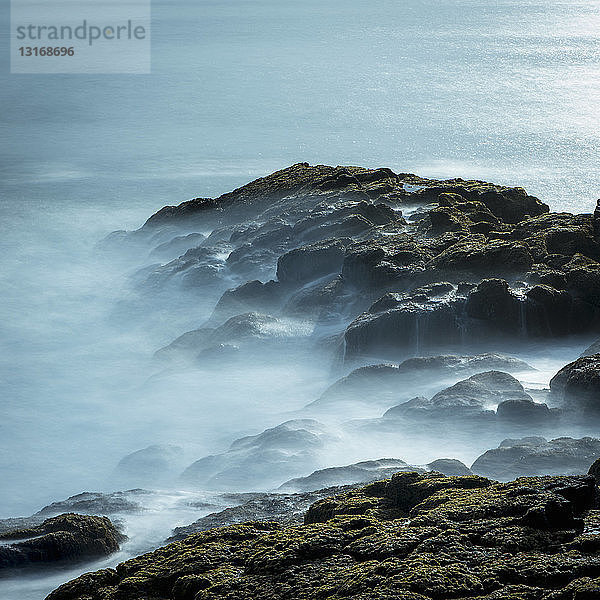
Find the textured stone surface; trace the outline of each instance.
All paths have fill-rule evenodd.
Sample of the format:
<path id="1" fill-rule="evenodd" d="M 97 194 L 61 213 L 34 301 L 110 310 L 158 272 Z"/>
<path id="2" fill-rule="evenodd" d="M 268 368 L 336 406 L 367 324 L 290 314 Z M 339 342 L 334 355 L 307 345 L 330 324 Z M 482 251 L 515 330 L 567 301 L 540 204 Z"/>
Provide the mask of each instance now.
<path id="1" fill-rule="evenodd" d="M 479 477 L 446 477 L 435 474 L 400 473 L 392 478 L 315 503 L 306 513 L 304 525 L 284 527 L 276 523 L 252 522 L 201 532 L 110 569 L 87 574 L 60 587 L 48 597 L 52 600 L 220 599 L 358 598 L 365 599 L 400 598 L 414 600 L 443 600 L 451 598 L 519 599 L 592 598 L 600 580 L 600 539 L 598 534 L 596 489 L 592 477 L 558 477 L 530 478 L 501 484 Z"/>

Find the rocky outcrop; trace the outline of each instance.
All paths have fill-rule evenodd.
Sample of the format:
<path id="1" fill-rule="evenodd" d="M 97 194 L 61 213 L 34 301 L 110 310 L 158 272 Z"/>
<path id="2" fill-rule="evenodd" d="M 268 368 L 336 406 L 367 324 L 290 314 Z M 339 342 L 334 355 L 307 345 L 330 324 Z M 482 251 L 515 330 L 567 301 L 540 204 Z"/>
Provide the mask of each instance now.
<path id="1" fill-rule="evenodd" d="M 466 344 L 481 343 L 484 350 L 509 348 L 513 339 L 550 338 L 600 331 L 600 240 L 595 234 L 592 216 L 548 212 L 548 207 L 519 188 L 508 188 L 478 181 L 451 180 L 437 181 L 383 169 L 317 166 L 300 163 L 255 181 L 213 200 L 202 198 L 160 210 L 135 235 L 185 245 L 185 233 L 213 230 L 206 239 L 189 238 L 190 248 L 178 258 L 141 275 L 145 288 L 154 293 L 175 281 L 192 291 L 202 287 L 204 297 L 221 297 L 207 327 L 217 327 L 236 315 L 253 313 L 302 318 L 340 333 L 345 329 L 345 359 L 351 363 L 371 362 L 375 359 L 395 360 L 421 353 L 463 352 Z M 311 341 L 317 346 L 324 342 L 317 327 Z"/>
<path id="2" fill-rule="evenodd" d="M 318 470 L 305 477 L 291 479 L 280 486 L 281 490 L 309 491 L 343 485 L 373 481 L 390 476 L 394 473 L 402 471 L 425 471 L 417 467 L 411 466 L 402 460 L 396 459 L 382 458 L 384 459 L 371 460 L 338 467 L 332 467 Z"/>
<path id="3" fill-rule="evenodd" d="M 501 480 L 507 480 L 523 476 L 561 474 L 559 475 L 582 474 L 587 473 L 590 466 L 600 454 L 600 440 L 588 437 L 577 439 L 565 437 L 549 441 L 540 437 L 528 437 L 519 439 L 505 439 L 498 448 L 487 451 L 476 460 L 470 468 L 474 473 Z"/>
<path id="4" fill-rule="evenodd" d="M 314 503 L 307 512 L 302 526 L 286 527 L 276 523 L 250 522 L 195 534 L 158 550 L 103 571 L 86 574 L 58 588 L 48 600 L 93 600 L 153 598 L 250 598 L 254 600 L 315 597 L 342 598 L 405 598 L 409 600 L 440 600 L 451 598 L 550 600 L 596 597 L 600 591 L 600 548 L 596 514 L 597 496 L 592 477 L 550 477 L 522 479 L 511 483 L 496 483 L 481 477 L 445 477 L 438 474 L 400 473 L 393 478 Z"/>
<path id="5" fill-rule="evenodd" d="M 289 283 L 300 284 L 312 281 L 329 274 L 339 273 L 344 259 L 345 245 L 343 240 L 330 240 L 300 247 L 285 254 L 280 257 L 277 264 L 277 277 L 280 283 Z"/>
<path id="6" fill-rule="evenodd" d="M 227 508 L 221 511 L 208 514 L 189 525 L 175 528 L 172 536 L 166 541 L 170 542 L 183 539 L 188 536 L 217 527 L 221 527 L 251 521 L 275 522 L 284 525 L 297 525 L 303 522 L 305 512 L 313 503 L 328 496 L 348 490 L 359 485 L 345 485 L 298 493 L 261 493 L 227 494 L 227 500 L 241 500 L 240 505 Z"/>
<path id="7" fill-rule="evenodd" d="M 80 514 L 97 515 L 105 515 L 117 513 L 123 513 L 138 512 L 143 510 L 143 499 L 151 493 L 142 489 L 132 489 L 132 490 L 112 492 L 83 492 L 70 497 L 64 500 L 51 503 L 40 510 L 33 517 L 55 516 L 62 513 L 73 512 Z"/>
<path id="8" fill-rule="evenodd" d="M 459 460 L 442 458 L 443 459 L 437 459 L 428 464 L 427 467 L 432 471 L 438 472 L 448 476 L 464 476 L 473 475 L 472 471 L 463 463 Z"/>
<path id="9" fill-rule="evenodd" d="M 427 420 L 441 424 L 451 420 L 476 418 L 493 418 L 493 412 L 499 404 L 508 401 L 518 401 L 533 402 L 530 396 L 526 394 L 521 384 L 511 375 L 497 371 L 489 371 L 475 375 L 439 392 L 430 399 L 418 397 L 390 409 L 385 413 L 384 418 L 393 419 Z"/>
<path id="10" fill-rule="evenodd" d="M 76 562 L 108 555 L 119 550 L 119 545 L 124 539 L 107 517 L 86 516 L 69 513 L 45 520 L 42 524 L 32 528 L 10 531 L 0 534 L 0 569 L 18 568 L 47 565 L 65 561 Z"/>

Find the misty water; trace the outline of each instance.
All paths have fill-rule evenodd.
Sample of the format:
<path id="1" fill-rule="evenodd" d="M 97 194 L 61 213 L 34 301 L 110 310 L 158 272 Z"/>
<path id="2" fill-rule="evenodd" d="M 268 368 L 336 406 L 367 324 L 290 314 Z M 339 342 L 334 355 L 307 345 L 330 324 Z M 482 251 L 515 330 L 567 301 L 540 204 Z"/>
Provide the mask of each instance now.
<path id="1" fill-rule="evenodd" d="M 0 380 L 3 410 L 0 422 L 0 518 L 29 515 L 50 503 L 85 490 L 112 491 L 111 472 L 122 456 L 152 444 L 176 444 L 184 447 L 188 464 L 205 455 L 225 450 L 235 438 L 258 433 L 293 416 L 342 374 L 320 361 L 278 361 L 228 371 L 218 365 L 202 372 L 169 371 L 152 359 L 154 351 L 207 320 L 219 296 L 192 297 L 166 291 L 152 302 L 135 291 L 131 275 L 154 261 L 147 246 L 107 251 L 96 246 L 111 230 L 136 229 L 158 208 L 198 196 L 215 196 L 294 162 L 382 166 L 426 176 L 476 178 L 525 187 L 557 210 L 590 213 L 600 192 L 597 179 L 600 138 L 600 48 L 597 37 L 600 24 L 600 2 L 431 0 L 384 1 L 153 2 L 153 74 L 134 76 L 10 76 L 4 39 L 0 80 L 0 205 L 1 223 Z M 79 572 L 114 563 L 162 542 L 173 528 L 204 515 L 168 493 L 159 508 L 126 522 L 131 540 L 116 557 L 63 573 L 0 581 L 0 598 L 36 600 Z M 416 446 L 409 441 L 377 439 L 371 447 L 340 447 L 330 465 L 389 455 L 420 465 L 449 452 L 468 463 L 499 440 L 467 440 L 463 446 Z M 542 388 L 562 365 L 579 355 L 586 339 L 551 349 L 525 347 L 515 353 L 540 370 L 524 375 L 527 386 Z M 9 15 L 2 7 L 3 27 Z"/>

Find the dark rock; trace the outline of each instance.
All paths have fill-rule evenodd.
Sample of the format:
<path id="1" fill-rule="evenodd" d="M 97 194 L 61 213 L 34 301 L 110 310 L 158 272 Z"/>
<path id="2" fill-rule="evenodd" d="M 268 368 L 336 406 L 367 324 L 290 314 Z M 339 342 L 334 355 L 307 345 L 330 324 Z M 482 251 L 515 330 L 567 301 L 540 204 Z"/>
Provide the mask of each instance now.
<path id="1" fill-rule="evenodd" d="M 513 334 L 513 335 L 524 331 L 526 326 L 523 309 L 523 303 L 510 289 L 507 282 L 502 279 L 485 279 L 478 284 L 477 288 L 469 293 L 466 304 L 465 311 L 470 318 L 480 320 L 487 329 L 494 329 Z"/>
<path id="2" fill-rule="evenodd" d="M 482 275 L 486 275 L 492 272 L 499 274 L 525 273 L 532 267 L 533 259 L 529 250 L 526 245 L 520 242 L 512 242 L 497 240 L 489 241 L 483 234 L 469 236 L 456 243 L 436 256 L 432 262 L 432 266 L 439 270 L 472 273 Z"/>
<path id="3" fill-rule="evenodd" d="M 217 527 L 227 526 L 242 523 L 248 521 L 263 521 L 274 522 L 284 525 L 297 525 L 303 522 L 305 511 L 315 502 L 333 494 L 342 492 L 357 486 L 346 485 L 317 490 L 290 494 L 276 493 L 231 494 L 227 497 L 234 499 L 238 497 L 245 500 L 239 505 L 206 515 L 189 525 L 175 528 L 172 536 L 166 541 L 170 542 L 180 540 L 190 535 L 202 532 Z M 251 495 L 249 499 L 244 498 Z"/>
<path id="4" fill-rule="evenodd" d="M 253 280 L 245 283 L 224 293 L 218 302 L 211 317 L 211 322 L 221 322 L 237 315 L 250 312 L 270 312 L 278 309 L 282 298 L 282 292 L 280 284 L 274 281 L 270 281 L 263 283 L 258 280 Z"/>
<path id="5" fill-rule="evenodd" d="M 395 359 L 411 354 L 416 356 L 430 349 L 451 350 L 459 346 L 463 338 L 463 331 L 453 302 L 430 302 L 426 298 L 416 303 L 407 297 L 399 307 L 376 313 L 363 313 L 348 326 L 345 333 L 345 360 L 364 360 L 370 357 L 377 357 Z"/>
<path id="6" fill-rule="evenodd" d="M 461 461 L 454 459 L 438 459 L 426 465 L 430 470 L 441 473 L 447 476 L 464 476 L 473 475 L 472 471 L 463 463 Z"/>
<path id="7" fill-rule="evenodd" d="M 291 340 L 307 337 L 311 332 L 303 323 L 274 317 L 270 315 L 251 312 L 233 316 L 217 328 L 204 328 L 186 333 L 167 346 L 159 350 L 155 355 L 160 358 L 183 358 L 202 360 L 219 354 L 223 351 L 229 352 L 233 349 L 241 350 L 246 347 L 258 347 L 262 351 L 266 351 L 268 344 L 276 345 Z"/>
<path id="8" fill-rule="evenodd" d="M 432 256 L 430 251 L 410 236 L 405 234 L 386 236 L 382 239 L 368 240 L 355 243 L 347 249 L 342 268 L 342 275 L 345 282 L 360 289 L 377 288 L 390 283 L 395 283 L 412 278 L 415 274 L 424 269 L 426 262 L 430 260 Z"/>
<path id="9" fill-rule="evenodd" d="M 50 595 L 49 600 L 169 598 L 176 599 L 206 597 L 263 600 L 316 597 L 369 599 L 438 600 L 461 598 L 538 600 L 590 598 L 600 569 L 597 529 L 592 529 L 597 497 L 592 477 L 554 477 L 530 478 L 508 483 L 496 483 L 480 477 L 447 477 L 437 474 L 400 473 L 387 480 L 318 501 L 309 508 L 303 525 L 286 527 L 279 524 L 254 521 L 195 534 L 151 553 L 96 573 L 88 573 L 64 585 Z"/>
<path id="10" fill-rule="evenodd" d="M 597 485 L 599 485 L 600 483 L 600 458 L 596 459 L 589 469 L 588 474 L 592 476 L 595 480 Z"/>
<path id="11" fill-rule="evenodd" d="M 75 512 L 79 514 L 100 515 L 105 515 L 119 513 L 140 512 L 143 508 L 140 497 L 145 496 L 150 492 L 140 489 L 132 489 L 132 490 L 107 493 L 95 492 L 85 492 L 72 496 L 65 500 L 56 502 L 46 506 L 36 513 L 34 517 L 42 517 L 53 516 L 68 512 Z"/>
<path id="12" fill-rule="evenodd" d="M 521 384 L 509 374 L 496 371 L 490 371 L 475 375 L 435 394 L 430 400 L 422 397 L 418 397 L 390 409 L 384 414 L 384 418 L 392 419 L 432 420 L 443 423 L 450 419 L 461 419 L 477 417 L 489 418 L 493 416 L 491 412 L 500 403 L 507 400 L 532 401 L 530 397 L 525 393 Z"/>
<path id="13" fill-rule="evenodd" d="M 519 222 L 511 233 L 511 238 L 521 240 L 526 243 L 532 250 L 536 260 L 543 260 L 546 255 L 555 255 L 572 256 L 579 253 L 594 259 L 600 258 L 600 247 L 594 237 L 592 219 L 590 215 L 573 215 L 569 213 L 551 213 Z"/>
<path id="14" fill-rule="evenodd" d="M 397 365 L 387 364 L 370 365 L 353 370 L 350 374 L 337 381 L 326 390 L 319 399 L 308 405 L 312 407 L 351 402 L 359 402 L 391 406 L 401 398 L 404 390 L 428 390 L 433 386 L 440 386 L 459 376 L 470 375 L 491 370 L 501 370 L 514 373 L 519 372 L 530 371 L 532 367 L 520 360 L 497 354 L 483 354 L 472 356 L 446 355 L 410 358 Z"/>
<path id="15" fill-rule="evenodd" d="M 354 306 L 356 301 L 349 296 L 344 282 L 339 275 L 332 278 L 327 278 L 304 286 L 298 291 L 291 294 L 282 309 L 282 313 L 288 316 L 314 320 L 316 322 L 325 323 L 329 321 L 338 322 L 350 315 L 355 314 Z"/>
<path id="16" fill-rule="evenodd" d="M 326 275 L 339 272 L 342 266 L 345 250 L 345 245 L 342 241 L 331 240 L 297 248 L 283 255 L 279 259 L 277 265 L 277 277 L 280 282 L 300 284 L 315 280 Z"/>
<path id="17" fill-rule="evenodd" d="M 587 473 L 590 465 L 600 453 L 600 440 L 588 437 L 577 439 L 564 437 L 555 439 L 548 442 L 543 438 L 531 438 L 504 440 L 498 448 L 486 452 L 477 459 L 470 468 L 474 473 L 501 480 L 508 480 L 515 477 L 537 475 L 552 475 L 557 474 L 566 475 Z"/>
<path id="18" fill-rule="evenodd" d="M 86 516 L 69 513 L 48 519 L 38 526 L 28 529 L 6 532 L 0 535 L 0 569 L 17 568 L 46 565 L 63 561 L 76 562 L 108 555 L 118 550 L 120 544 L 124 539 L 107 517 Z"/>
<path id="19" fill-rule="evenodd" d="M 555 398 L 569 406 L 573 411 L 596 417 L 600 414 L 600 353 L 578 359 L 562 368 L 550 381 L 550 386 L 552 394 Z"/>
<path id="20" fill-rule="evenodd" d="M 526 292 L 527 303 L 525 328 L 529 334 L 540 336 L 554 337 L 563 336 L 576 332 L 580 329 L 580 325 L 573 322 L 572 315 L 573 299 L 569 293 L 563 290 L 558 290 L 546 285 L 537 285 Z M 585 331 L 590 323 L 582 325 Z"/>
<path id="21" fill-rule="evenodd" d="M 530 427 L 536 425 L 546 425 L 554 419 L 554 414 L 545 403 L 535 403 L 532 399 L 524 398 L 502 401 L 497 408 L 497 415 L 500 420 L 523 426 Z"/>

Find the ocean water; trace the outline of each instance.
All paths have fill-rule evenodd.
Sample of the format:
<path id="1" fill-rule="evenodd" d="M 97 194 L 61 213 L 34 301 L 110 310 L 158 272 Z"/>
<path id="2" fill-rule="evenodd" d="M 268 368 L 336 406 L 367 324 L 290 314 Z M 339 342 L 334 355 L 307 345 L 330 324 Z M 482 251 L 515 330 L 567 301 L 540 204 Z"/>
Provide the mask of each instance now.
<path id="1" fill-rule="evenodd" d="M 285 0 L 153 1 L 152 75 L 10 75 L 6 34 L 0 38 L 0 398 L 0 517 L 29 514 L 49 502 L 86 489 L 98 489 L 120 456 L 150 443 L 186 440 L 200 453 L 224 447 L 247 428 L 257 432 L 278 422 L 270 403 L 249 405 L 234 416 L 221 403 L 242 383 L 229 380 L 209 398 L 196 383 L 185 384 L 184 403 L 174 406 L 167 386 L 151 394 L 147 384 L 152 351 L 198 323 L 202 315 L 180 306 L 158 315 L 132 314 L 130 319 L 115 318 L 115 309 L 129 293 L 126 276 L 147 258 L 136 255 L 106 256 L 96 251 L 95 243 L 113 229 L 136 229 L 157 208 L 198 196 L 214 196 L 293 162 L 385 166 L 426 176 L 475 178 L 525 187 L 557 210 L 591 212 L 600 193 L 599 172 L 600 124 L 600 1 L 540 0 L 309 0 L 299 3 Z M 267 382 L 245 378 L 257 393 L 270 389 L 273 404 L 288 396 L 291 410 L 316 397 L 326 383 L 321 372 L 294 378 L 275 373 Z M 11 588 L 2 598 L 41 597 Z M 8 30 L 8 5 L 1 7 L 2 31 Z M 577 353 L 565 350 L 565 363 Z"/>

